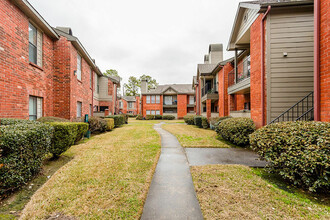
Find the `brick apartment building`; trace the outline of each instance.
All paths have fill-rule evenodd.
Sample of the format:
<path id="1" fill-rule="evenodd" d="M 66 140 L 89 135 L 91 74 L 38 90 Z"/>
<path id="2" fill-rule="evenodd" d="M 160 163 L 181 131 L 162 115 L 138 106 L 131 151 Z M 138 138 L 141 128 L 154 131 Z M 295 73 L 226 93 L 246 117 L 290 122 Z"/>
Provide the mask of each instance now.
<path id="1" fill-rule="evenodd" d="M 192 84 L 180 84 L 162 85 L 158 85 L 156 89 L 147 90 L 147 82 L 142 80 L 141 85 L 141 91 L 142 95 L 141 102 L 141 112 L 144 118 L 147 115 L 172 115 L 179 119 L 182 118 L 188 114 L 195 114 L 195 109 L 194 111 L 195 103 L 195 92 L 193 89 Z"/>
<path id="2" fill-rule="evenodd" d="M 198 115 L 207 112 L 206 116 L 210 117 L 215 113 L 221 116 L 230 115 L 236 117 L 240 116 L 252 118 L 258 127 L 274 122 L 286 120 L 315 120 L 330 121 L 330 93 L 329 88 L 330 84 L 329 63 L 329 48 L 328 44 L 329 34 L 329 19 L 328 12 L 330 3 L 326 1 L 312 1 L 308 0 L 294 1 L 285 1 L 263 0 L 262 1 L 246 2 L 240 2 L 227 49 L 235 51 L 234 58 L 211 65 L 204 65 L 208 62 L 208 55 L 204 58 L 205 64 L 199 66 L 195 85 L 197 97 L 196 107 Z M 212 100 L 219 100 L 216 112 L 216 102 L 212 105 Z M 210 81 L 203 84 L 202 76 Z M 205 105 L 202 103 L 205 98 Z"/>
<path id="3" fill-rule="evenodd" d="M 140 114 L 140 97 L 138 96 L 122 96 L 120 100 L 119 98 L 119 105 L 118 103 L 119 109 L 119 114 L 125 114 L 136 115 Z"/>
<path id="4" fill-rule="evenodd" d="M 95 79 L 103 75 L 77 37 L 73 36 L 71 28 L 58 27 L 56 28 L 51 27 L 33 7 L 26 0 L 2 0 L 0 3 L 0 66 L 1 70 L 0 77 L 0 117 L 24 118 L 33 120 L 43 116 L 53 116 L 71 119 L 82 116 L 86 114 L 92 115 L 94 103 L 98 106 L 97 100 L 93 100 L 93 92 L 97 88 L 94 84 Z"/>

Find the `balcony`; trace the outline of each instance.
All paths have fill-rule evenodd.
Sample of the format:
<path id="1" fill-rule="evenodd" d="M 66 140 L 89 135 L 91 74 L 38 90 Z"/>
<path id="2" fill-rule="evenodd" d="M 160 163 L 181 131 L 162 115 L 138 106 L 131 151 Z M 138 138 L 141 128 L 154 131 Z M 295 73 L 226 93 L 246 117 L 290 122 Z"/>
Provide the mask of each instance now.
<path id="1" fill-rule="evenodd" d="M 201 89 L 202 91 L 202 97 L 201 101 L 204 102 L 209 99 L 210 100 L 218 100 L 219 98 L 218 92 L 217 89 L 217 85 L 215 85 L 212 89 L 212 84 L 208 83 Z"/>
<path id="2" fill-rule="evenodd" d="M 164 108 L 177 108 L 177 96 L 164 96 L 163 107 Z"/>
<path id="3" fill-rule="evenodd" d="M 228 75 L 228 94 L 240 93 L 242 94 L 250 91 L 250 56 L 249 56 L 244 59 L 242 63 L 237 66 L 237 73 L 235 76 L 235 69 L 231 71 Z"/>

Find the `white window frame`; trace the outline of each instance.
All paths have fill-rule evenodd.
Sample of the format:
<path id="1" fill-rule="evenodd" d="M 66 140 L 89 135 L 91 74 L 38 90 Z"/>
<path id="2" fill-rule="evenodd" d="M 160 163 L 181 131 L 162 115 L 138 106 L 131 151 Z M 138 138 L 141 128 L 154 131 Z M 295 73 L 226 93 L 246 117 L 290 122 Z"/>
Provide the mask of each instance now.
<path id="1" fill-rule="evenodd" d="M 150 110 L 146 110 L 146 115 L 150 115 Z"/>
<path id="2" fill-rule="evenodd" d="M 42 97 L 30 96 L 29 97 L 29 120 L 35 120 L 43 116 L 43 99 Z"/>
<path id="3" fill-rule="evenodd" d="M 160 110 L 156 110 L 156 115 L 160 115 Z"/>
<path id="4" fill-rule="evenodd" d="M 38 48 L 37 47 L 37 38 L 38 32 L 37 34 L 38 30 L 37 29 L 33 24 L 29 23 L 29 62 L 33 63 L 37 65 L 37 59 L 38 61 L 37 52 Z M 34 33 L 33 39 L 35 42 L 30 41 L 31 32 L 32 33 Z M 31 57 L 31 53 L 30 55 L 32 48 L 34 53 L 33 56 L 34 57 Z"/>
<path id="5" fill-rule="evenodd" d="M 152 95 L 151 98 L 151 103 L 154 104 L 156 103 L 156 99 L 155 95 Z"/>
<path id="6" fill-rule="evenodd" d="M 82 116 L 82 102 L 79 102 L 78 100 L 77 105 L 77 118 L 81 118 Z"/>
<path id="7" fill-rule="evenodd" d="M 151 110 L 151 115 L 155 115 L 155 113 L 156 115 L 155 110 Z"/>
<path id="8" fill-rule="evenodd" d="M 146 103 L 149 104 L 151 103 L 150 99 L 150 95 L 147 95 L 146 98 Z"/>
<path id="9" fill-rule="evenodd" d="M 160 95 L 156 95 L 156 104 L 160 104 Z"/>
<path id="10" fill-rule="evenodd" d="M 189 104 L 194 104 L 195 103 L 194 99 L 194 96 L 190 95 L 189 98 Z"/>
<path id="11" fill-rule="evenodd" d="M 78 52 L 77 55 L 77 68 L 76 72 L 77 78 L 80 82 L 82 78 L 81 74 L 82 76 L 82 58 Z"/>

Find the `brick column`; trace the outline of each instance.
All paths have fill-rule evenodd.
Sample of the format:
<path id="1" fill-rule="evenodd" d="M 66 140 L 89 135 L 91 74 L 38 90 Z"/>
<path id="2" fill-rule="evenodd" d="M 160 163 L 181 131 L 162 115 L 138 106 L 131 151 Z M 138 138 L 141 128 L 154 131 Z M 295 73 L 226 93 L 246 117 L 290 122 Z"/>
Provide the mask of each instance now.
<path id="1" fill-rule="evenodd" d="M 209 99 L 207 100 L 206 101 L 206 106 L 207 118 L 209 119 L 211 116 L 211 100 Z"/>
<path id="2" fill-rule="evenodd" d="M 109 115 L 109 109 L 106 109 L 105 112 L 105 116 L 104 114 L 105 117 Z"/>

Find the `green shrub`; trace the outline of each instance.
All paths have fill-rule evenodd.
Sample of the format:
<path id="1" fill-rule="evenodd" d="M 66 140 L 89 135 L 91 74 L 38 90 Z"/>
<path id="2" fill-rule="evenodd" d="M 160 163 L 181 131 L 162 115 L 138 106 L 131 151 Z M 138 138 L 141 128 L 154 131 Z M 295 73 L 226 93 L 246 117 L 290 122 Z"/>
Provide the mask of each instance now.
<path id="1" fill-rule="evenodd" d="M 202 116 L 194 116 L 194 124 L 200 128 L 202 128 Z"/>
<path id="2" fill-rule="evenodd" d="M 155 120 L 160 120 L 164 118 L 160 115 L 155 115 Z"/>
<path id="3" fill-rule="evenodd" d="M 113 118 L 106 118 L 104 119 L 107 123 L 107 127 L 106 130 L 109 131 L 110 131 L 115 127 L 114 120 Z"/>
<path id="4" fill-rule="evenodd" d="M 10 192 L 27 183 L 34 175 L 38 173 L 45 155 L 49 152 L 50 147 L 53 134 L 53 127 L 47 124 L 39 123 L 22 123 L 16 125 L 0 126 L 0 197 L 4 196 Z"/>
<path id="5" fill-rule="evenodd" d="M 71 146 L 73 145 L 77 137 L 78 132 L 78 128 L 77 123 L 67 122 L 49 122 L 47 123 L 54 127 L 54 134 L 52 140 L 52 144 L 50 149 L 50 153 L 52 153 L 54 157 L 57 157 L 64 152 Z"/>
<path id="6" fill-rule="evenodd" d="M 145 119 L 146 117 L 146 120 L 154 120 L 155 119 L 155 115 L 146 115 Z"/>
<path id="7" fill-rule="evenodd" d="M 184 120 L 186 124 L 190 125 L 194 125 L 194 115 L 186 115 L 185 117 L 184 115 Z"/>
<path id="8" fill-rule="evenodd" d="M 107 129 L 107 123 L 105 119 L 106 118 L 96 117 L 93 116 L 88 119 L 89 129 L 91 133 L 102 133 L 106 131 Z"/>
<path id="9" fill-rule="evenodd" d="M 122 115 L 110 115 L 105 118 L 113 118 L 114 120 L 115 127 L 119 127 L 125 123 L 125 117 Z"/>
<path id="10" fill-rule="evenodd" d="M 21 119 L 9 118 L 1 118 L 0 121 L 0 125 L 14 125 L 23 123 L 28 124 L 33 124 L 37 122 L 33 121 Z"/>
<path id="11" fill-rule="evenodd" d="M 280 123 L 268 125 L 258 130 L 250 135 L 250 145 L 257 153 L 270 162 L 268 166 L 272 171 L 280 175 L 294 184 L 302 187 L 307 188 L 311 191 L 324 190 L 329 192 L 330 188 L 330 123 L 322 122 L 282 122 Z"/>
<path id="12" fill-rule="evenodd" d="M 217 130 L 216 130 L 220 137 L 233 143 L 240 146 L 245 146 L 249 144 L 249 135 L 253 133 L 256 129 L 254 122 L 249 118 L 240 117 L 238 118 L 231 118 L 223 120 L 218 126 Z"/>
<path id="13" fill-rule="evenodd" d="M 138 115 L 128 114 L 128 117 L 131 118 L 136 118 L 137 116 Z"/>
<path id="14" fill-rule="evenodd" d="M 129 116 L 126 114 L 121 114 L 123 115 L 119 115 L 122 116 L 124 119 L 124 124 L 128 124 L 128 120 Z"/>
<path id="15" fill-rule="evenodd" d="M 143 120 L 143 116 L 141 115 L 137 115 L 136 120 Z"/>
<path id="16" fill-rule="evenodd" d="M 209 128 L 209 123 L 207 118 L 206 117 L 202 117 L 202 127 L 205 129 Z"/>
<path id="17" fill-rule="evenodd" d="M 63 118 L 55 117 L 48 116 L 46 117 L 42 117 L 38 119 L 37 120 L 37 121 L 42 122 L 69 122 L 71 121 Z"/>
<path id="18" fill-rule="evenodd" d="M 214 130 L 218 127 L 219 123 L 222 123 L 220 122 L 226 119 L 231 118 L 231 116 L 225 116 L 223 117 L 211 117 L 209 121 L 210 125 L 210 127 L 213 131 Z"/>
<path id="19" fill-rule="evenodd" d="M 78 122 L 73 124 L 76 124 L 77 128 L 77 133 L 76 137 L 75 142 L 77 142 L 82 139 L 87 132 L 89 128 L 89 125 L 86 123 L 80 122 Z"/>
<path id="20" fill-rule="evenodd" d="M 171 115 L 163 115 L 162 118 L 164 120 L 174 120 L 175 118 L 175 116 Z"/>

